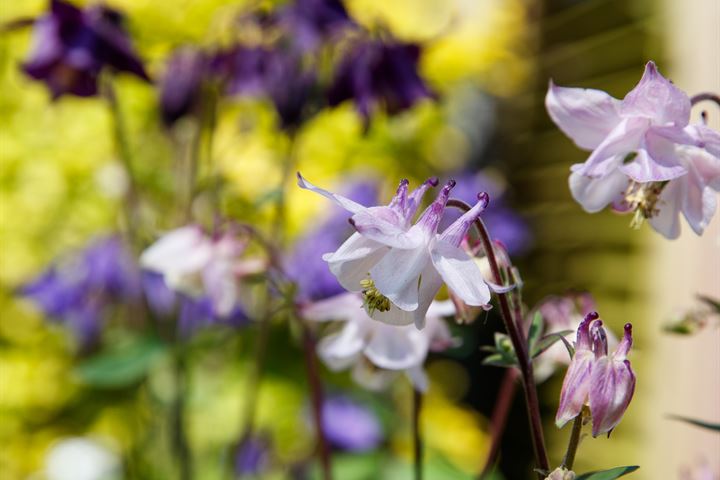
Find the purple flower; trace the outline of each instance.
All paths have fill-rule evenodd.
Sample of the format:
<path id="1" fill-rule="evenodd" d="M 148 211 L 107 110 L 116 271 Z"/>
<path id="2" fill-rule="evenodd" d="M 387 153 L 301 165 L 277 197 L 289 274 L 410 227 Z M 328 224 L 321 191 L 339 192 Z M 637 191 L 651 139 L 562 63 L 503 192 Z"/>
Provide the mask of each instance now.
<path id="1" fill-rule="evenodd" d="M 240 476 L 247 475 L 259 475 L 268 468 L 270 457 L 270 449 L 269 440 L 261 435 L 243 440 L 238 449 L 235 455 L 235 473 Z"/>
<path id="2" fill-rule="evenodd" d="M 331 270 L 346 290 L 363 293 L 366 311 L 373 319 L 396 325 L 406 325 L 414 322 L 418 329 L 423 327 L 427 310 L 443 283 L 468 305 L 486 307 L 490 299 L 490 292 L 476 263 L 460 246 L 471 225 L 488 204 L 487 194 L 479 195 L 476 204 L 439 235 L 437 229 L 445 209 L 445 205 L 455 182 L 451 180 L 444 186 L 434 202 L 421 214 L 415 224 L 410 225 L 426 188 L 436 184 L 436 179 L 430 179 L 408 196 L 408 180 L 402 180 L 394 198 L 388 206 L 365 207 L 344 197 L 319 188 L 309 183 L 298 174 L 298 186 L 329 198 L 353 214 L 350 221 L 357 231 L 333 253 L 323 257 L 329 264 Z"/>
<path id="3" fill-rule="evenodd" d="M 169 317 L 175 311 L 178 301 L 178 295 L 166 285 L 163 275 L 152 271 L 142 271 L 142 285 L 146 300 L 151 311 L 156 315 L 162 317 Z"/>
<path id="4" fill-rule="evenodd" d="M 335 77 L 328 93 L 329 105 L 337 105 L 347 100 L 353 100 L 358 111 L 367 122 L 372 114 L 378 110 L 385 110 L 392 115 L 408 109 L 423 98 L 431 98 L 433 94 L 420 76 L 417 70 L 420 53 L 420 46 L 413 44 L 406 44 L 397 42 L 389 43 L 378 40 L 370 40 L 356 43 L 347 53 L 336 69 Z"/>
<path id="5" fill-rule="evenodd" d="M 592 432 L 593 436 L 611 432 L 620 421 L 632 398 L 635 387 L 636 379 L 627 356 L 632 344 L 632 327 L 629 323 L 625 325 L 623 338 L 612 355 L 608 354 L 608 342 L 606 333 L 596 312 L 588 314 L 578 328 L 574 356 L 567 371 L 562 387 L 559 406 L 555 422 L 559 428 L 580 414 L 585 404 L 589 405 L 593 426 Z"/>
<path id="6" fill-rule="evenodd" d="M 300 302 L 319 300 L 333 296 L 345 291 L 330 271 L 326 262 L 321 259 L 323 254 L 335 250 L 351 231 L 351 227 L 347 221 L 347 216 L 344 210 L 336 207 L 328 218 L 316 228 L 297 241 L 286 263 L 286 272 L 297 284 L 299 291 L 299 298 Z M 348 197 L 365 204 L 375 203 L 377 196 L 377 190 L 374 184 L 367 182 L 360 182 L 350 186 L 347 190 Z"/>
<path id="7" fill-rule="evenodd" d="M 33 301 L 47 316 L 68 326 L 75 334 L 83 347 L 95 341 L 99 333 L 103 310 L 111 304 L 139 301 L 141 295 L 140 274 L 132 256 L 120 238 L 115 236 L 98 239 L 80 252 L 52 265 L 35 279 L 19 288 L 19 294 Z"/>
<path id="8" fill-rule="evenodd" d="M 237 328 L 247 324 L 248 318 L 242 306 L 238 303 L 233 306 L 229 313 L 222 312 L 222 314 L 216 310 L 211 299 L 207 297 L 195 298 L 181 295 L 178 322 L 178 331 L 181 336 L 186 337 L 191 335 L 196 331 L 202 328 L 215 325 L 224 325 Z"/>
<path id="9" fill-rule="evenodd" d="M 459 199 L 469 204 L 474 203 L 477 192 L 482 191 L 487 192 L 492 200 L 483 214 L 483 219 L 494 239 L 499 240 L 510 254 L 514 255 L 526 252 L 532 243 L 532 234 L 529 227 L 522 217 L 510 207 L 505 204 L 502 189 L 499 184 L 489 177 L 480 173 L 466 173 L 455 176 L 457 184 L 451 197 Z M 461 216 L 462 212 L 455 209 L 449 209 L 441 222 L 440 229 L 444 228 Z"/>
<path id="10" fill-rule="evenodd" d="M 340 0 L 296 0 L 280 13 L 280 17 L 288 29 L 294 43 L 302 50 L 311 50 L 316 48 L 325 40 L 330 39 L 344 29 L 354 25 L 343 4 Z"/>
<path id="11" fill-rule="evenodd" d="M 171 125 L 184 116 L 195 111 L 198 107 L 201 98 L 203 81 L 208 72 L 208 62 L 205 54 L 200 50 L 190 47 L 185 47 L 175 51 L 168 61 L 165 73 L 160 81 L 160 107 L 163 122 L 167 125 Z"/>
<path id="12" fill-rule="evenodd" d="M 618 211 L 635 212 L 635 227 L 648 218 L 653 228 L 668 238 L 676 238 L 680 232 L 678 217 L 681 211 L 695 232 L 701 234 L 714 213 L 716 206 L 715 191 L 720 190 L 720 134 L 703 125 L 689 125 L 691 104 L 688 96 L 659 74 L 653 62 L 649 62 L 638 85 L 620 101 L 599 90 L 557 87 L 551 82 L 546 101 L 548 112 L 557 125 L 581 148 L 593 151 L 584 163 L 573 166 L 569 182 L 572 195 L 587 212 L 598 212 L 610 204 Z"/>
<path id="13" fill-rule="evenodd" d="M 66 93 L 81 96 L 92 96 L 98 93 L 98 76 L 103 68 L 109 67 L 115 70 L 129 72 L 145 80 L 150 81 L 141 61 L 131 44 L 129 37 L 122 24 L 123 18 L 119 12 L 104 6 L 93 6 L 82 10 L 62 0 L 51 0 L 49 12 L 36 20 L 34 29 L 33 48 L 29 58 L 23 65 L 23 70 L 32 77 L 46 83 L 54 99 Z"/>
<path id="14" fill-rule="evenodd" d="M 322 422 L 324 434 L 331 445 L 338 449 L 354 452 L 362 452 L 371 450 L 377 447 L 383 440 L 383 432 L 379 421 L 372 411 L 347 397 L 334 395 L 327 397 L 323 403 Z"/>

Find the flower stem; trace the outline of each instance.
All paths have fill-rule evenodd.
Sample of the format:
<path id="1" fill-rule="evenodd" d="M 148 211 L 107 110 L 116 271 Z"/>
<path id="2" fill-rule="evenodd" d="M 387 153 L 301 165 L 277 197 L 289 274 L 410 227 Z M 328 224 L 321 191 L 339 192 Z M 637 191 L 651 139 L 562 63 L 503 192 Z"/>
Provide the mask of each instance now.
<path id="1" fill-rule="evenodd" d="M 492 438 L 491 446 L 482 472 L 480 478 L 485 478 L 490 474 L 494 467 L 498 456 L 509 412 L 515 395 L 519 371 L 508 367 L 505 371 L 492 414 L 490 427 Z"/>
<path id="2" fill-rule="evenodd" d="M 507 293 L 497 293 L 498 302 L 507 333 L 510 338 L 518 359 L 518 364 L 523 382 L 523 388 L 528 415 L 535 459 L 540 470 L 549 471 L 549 463 L 545 447 L 538 397 L 534 379 L 532 363 L 528 352 L 526 338 L 520 326 L 521 319 L 514 318 Z M 493 281 L 498 285 L 502 285 L 503 281 L 490 236 L 487 229 L 482 220 L 478 217 L 475 221 L 475 225 L 478 231 L 483 248 L 486 254 L 493 277 Z M 470 206 L 458 199 L 450 199 L 446 206 L 458 208 L 464 211 L 470 210 Z"/>
<path id="3" fill-rule="evenodd" d="M 562 466 L 568 470 L 572 470 L 577 449 L 579 444 L 583 421 L 584 412 L 582 412 L 575 417 L 570 436 L 566 453 L 563 461 Z"/>
<path id="4" fill-rule="evenodd" d="M 173 438 L 173 448 L 179 464 L 181 480 L 192 480 L 192 463 L 191 452 L 187 440 L 185 429 L 185 397 L 187 389 L 187 370 L 183 354 L 179 345 L 175 348 L 174 363 L 175 393 L 172 406 L 171 415 Z"/>
<path id="5" fill-rule="evenodd" d="M 719 106 L 720 106 L 720 96 L 712 93 L 707 92 L 698 94 L 691 97 L 690 101 L 693 106 L 703 101 L 709 101 L 713 102 Z"/>
<path id="6" fill-rule="evenodd" d="M 323 425 L 323 395 L 322 386 L 320 380 L 317 358 L 315 352 L 315 342 L 309 329 L 301 318 L 298 318 L 302 331 L 302 336 L 304 355 L 311 395 L 313 414 L 318 443 L 318 451 L 324 480 L 332 480 L 332 476 L 330 452 Z"/>
<path id="7" fill-rule="evenodd" d="M 414 480 L 423 480 L 423 448 L 420 418 L 422 406 L 422 393 L 413 387 L 413 401 L 412 424 L 414 455 Z"/>

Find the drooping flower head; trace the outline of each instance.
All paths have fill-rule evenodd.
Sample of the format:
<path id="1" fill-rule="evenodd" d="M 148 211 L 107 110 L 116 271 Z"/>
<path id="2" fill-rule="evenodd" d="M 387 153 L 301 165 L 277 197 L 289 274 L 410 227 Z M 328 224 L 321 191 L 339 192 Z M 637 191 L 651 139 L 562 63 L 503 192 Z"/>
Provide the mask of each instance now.
<path id="1" fill-rule="evenodd" d="M 82 96 L 92 96 L 97 94 L 99 73 L 106 67 L 131 73 L 145 80 L 150 81 L 141 61 L 131 44 L 130 39 L 122 24 L 123 16 L 117 11 L 101 5 L 80 9 L 70 3 L 60 0 L 51 0 L 49 11 L 35 22 L 32 52 L 22 68 L 29 76 L 46 83 L 54 98 L 67 94 Z"/>
<path id="2" fill-rule="evenodd" d="M 335 77 L 328 93 L 329 105 L 337 105 L 347 100 L 353 100 L 357 110 L 366 122 L 375 111 L 384 110 L 392 115 L 408 109 L 420 100 L 434 96 L 418 72 L 418 63 L 421 51 L 419 45 L 394 42 L 386 42 L 379 40 L 367 40 L 355 44 L 345 55 L 336 69 Z"/>
<path id="3" fill-rule="evenodd" d="M 116 304 L 138 302 L 141 296 L 140 272 L 123 241 L 117 236 L 111 236 L 94 240 L 82 251 L 58 261 L 32 281 L 20 287 L 19 294 L 33 301 L 47 316 L 68 326 L 73 332 L 82 346 L 88 346 L 96 340 L 102 327 L 102 316 L 107 307 Z"/>
<path id="4" fill-rule="evenodd" d="M 342 330 L 324 337 L 318 344 L 318 353 L 329 369 L 337 371 L 352 368 L 352 374 L 355 381 L 366 388 L 373 390 L 385 389 L 402 371 L 408 376 L 417 390 L 424 391 L 429 387 L 423 366 L 429 351 L 443 351 L 455 345 L 455 341 L 441 317 L 453 315 L 455 311 L 451 302 L 433 302 L 427 313 L 427 325 L 421 331 L 410 325 L 391 325 L 373 320 L 364 310 L 362 297 L 355 293 L 344 293 L 337 296 L 301 306 L 302 318 L 318 322 L 339 321 L 344 323 Z"/>
<path id="5" fill-rule="evenodd" d="M 357 231 L 337 251 L 322 256 L 345 290 L 364 293 L 366 311 L 372 318 L 389 324 L 406 325 L 414 322 L 418 328 L 422 328 L 427 310 L 444 282 L 460 298 L 468 305 L 486 306 L 490 299 L 489 290 L 477 265 L 460 246 L 471 225 L 489 202 L 486 194 L 479 195 L 476 205 L 438 235 L 437 229 L 455 181 L 450 181 L 442 188 L 436 199 L 419 217 L 415 224 L 411 225 L 412 219 L 426 190 L 438 182 L 434 179 L 429 180 L 409 195 L 407 181 L 402 181 L 394 198 L 387 206 L 365 207 L 344 197 L 316 187 L 297 174 L 299 186 L 316 192 L 334 201 L 353 214 L 350 221 Z"/>
<path id="6" fill-rule="evenodd" d="M 160 109 L 163 122 L 167 125 L 172 125 L 179 119 L 195 111 L 201 101 L 202 85 L 208 72 L 208 60 L 206 54 L 200 50 L 192 47 L 184 47 L 175 51 L 168 60 L 165 72 L 161 79 L 160 86 Z"/>
<path id="7" fill-rule="evenodd" d="M 648 218 L 653 228 L 668 238 L 676 238 L 680 232 L 678 217 L 681 211 L 695 232 L 701 234 L 714 213 L 716 201 L 713 191 L 720 189 L 720 134 L 702 125 L 689 125 L 691 104 L 689 97 L 660 74 L 653 62 L 649 62 L 639 83 L 623 100 L 618 100 L 599 90 L 557 87 L 551 82 L 546 99 L 547 110 L 555 123 L 581 148 L 593 151 L 584 163 L 573 166 L 569 182 L 573 197 L 589 212 L 597 212 L 609 205 L 620 211 L 635 213 L 634 226 Z"/>
<path id="8" fill-rule="evenodd" d="M 564 379 L 556 421 L 557 426 L 561 427 L 570 420 L 578 416 L 585 405 L 589 406 L 593 425 L 592 432 L 593 436 L 611 432 L 620 421 L 632 398 L 635 387 L 636 379 L 627 356 L 632 344 L 632 327 L 629 323 L 625 325 L 623 338 L 613 353 L 609 354 L 607 335 L 596 312 L 592 312 L 585 317 L 578 329 L 574 355 Z"/>

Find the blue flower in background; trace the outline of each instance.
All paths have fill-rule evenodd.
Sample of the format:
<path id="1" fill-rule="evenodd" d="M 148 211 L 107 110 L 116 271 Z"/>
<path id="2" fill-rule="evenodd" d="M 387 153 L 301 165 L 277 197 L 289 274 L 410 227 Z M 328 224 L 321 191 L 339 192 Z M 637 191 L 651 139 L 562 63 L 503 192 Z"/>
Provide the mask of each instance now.
<path id="1" fill-rule="evenodd" d="M 279 14 L 281 22 L 285 24 L 291 35 L 293 43 L 301 50 L 311 50 L 316 48 L 324 41 L 330 39 L 347 28 L 355 25 L 341 1 L 337 0 L 295 0 Z"/>
<path id="2" fill-rule="evenodd" d="M 131 44 L 130 39 L 122 24 L 123 16 L 117 11 L 101 5 L 80 9 L 70 3 L 60 0 L 51 0 L 49 12 L 36 20 L 33 32 L 33 49 L 28 59 L 21 68 L 31 77 L 46 83 L 53 97 L 57 98 L 64 94 L 71 94 L 79 96 L 95 96 L 98 91 L 98 77 L 103 68 L 110 67 L 116 70 L 129 72 L 145 80 L 150 81 L 141 61 Z"/>
<path id="3" fill-rule="evenodd" d="M 337 105 L 347 100 L 353 100 L 357 110 L 367 122 L 372 114 L 378 110 L 384 110 L 392 115 L 408 109 L 420 100 L 434 96 L 417 71 L 421 50 L 419 45 L 395 42 L 392 43 L 378 40 L 367 40 L 355 44 L 345 55 L 336 70 L 334 80 L 328 93 L 329 105 Z"/>
<path id="4" fill-rule="evenodd" d="M 268 468 L 270 453 L 270 449 L 269 440 L 262 436 L 255 436 L 244 440 L 240 445 L 235 456 L 235 473 L 240 476 L 247 475 L 258 475 Z"/>
<path id="5" fill-rule="evenodd" d="M 383 439 L 382 428 L 378 419 L 370 409 L 344 396 L 328 396 L 323 405 L 323 429 L 328 442 L 335 448 L 348 451 L 359 452 L 371 450 L 379 446 Z"/>
<path id="6" fill-rule="evenodd" d="M 322 259 L 322 255 L 336 250 L 338 245 L 342 243 L 353 230 L 347 220 L 347 212 L 339 207 L 334 207 L 331 215 L 314 229 L 297 241 L 286 263 L 286 274 L 296 282 L 299 290 L 299 301 L 315 301 L 330 297 L 345 292 L 335 277 L 330 271 L 326 262 Z M 362 204 L 375 204 L 377 199 L 377 188 L 373 182 L 357 182 L 344 189 L 348 197 Z"/>
<path id="7" fill-rule="evenodd" d="M 202 87 L 203 82 L 208 72 L 208 61 L 204 52 L 192 47 L 184 47 L 175 51 L 167 62 L 166 70 L 160 82 L 160 109 L 163 122 L 167 125 L 171 125 L 184 116 L 196 110 L 201 99 Z"/>
<path id="8" fill-rule="evenodd" d="M 139 271 L 133 258 L 122 240 L 115 235 L 96 240 L 83 250 L 52 265 L 37 277 L 19 288 L 18 293 L 34 302 L 42 312 L 50 318 L 68 326 L 73 332 L 82 346 L 87 346 L 97 340 L 101 327 L 103 310 L 112 304 L 139 302 L 142 294 Z"/>
<path id="9" fill-rule="evenodd" d="M 213 308 L 213 303 L 209 297 L 193 298 L 184 295 L 180 295 L 180 304 L 178 318 L 178 332 L 180 336 L 186 337 L 191 335 L 196 331 L 204 327 L 216 325 L 225 325 L 233 327 L 240 327 L 248 323 L 248 318 L 244 310 L 239 304 L 235 304 L 229 314 L 225 315 L 221 315 Z"/>

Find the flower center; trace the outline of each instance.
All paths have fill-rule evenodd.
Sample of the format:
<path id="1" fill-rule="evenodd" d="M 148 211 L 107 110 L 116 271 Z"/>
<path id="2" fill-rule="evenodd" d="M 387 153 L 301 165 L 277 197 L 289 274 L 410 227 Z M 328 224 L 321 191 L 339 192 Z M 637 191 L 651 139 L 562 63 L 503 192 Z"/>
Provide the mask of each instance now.
<path id="1" fill-rule="evenodd" d="M 630 210 L 634 212 L 634 216 L 630 226 L 633 228 L 640 228 L 644 220 L 652 218 L 659 213 L 658 203 L 660 195 L 668 181 L 641 183 L 631 181 L 625 193 L 624 200 Z"/>
<path id="2" fill-rule="evenodd" d="M 374 282 L 370 277 L 361 281 L 362 292 L 364 300 L 364 305 L 371 317 L 375 311 L 384 312 L 390 310 L 391 304 L 390 300 L 379 292 L 375 286 Z"/>

